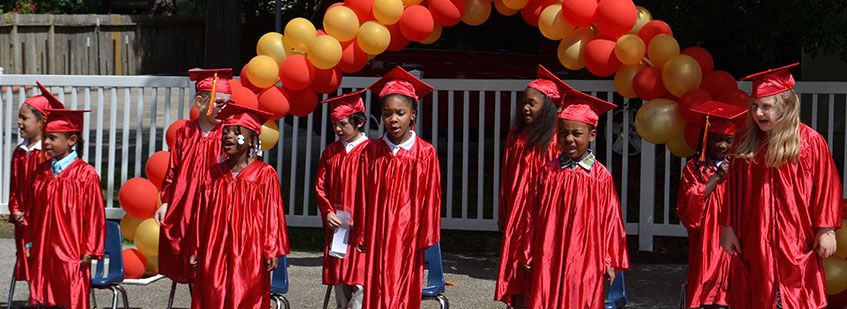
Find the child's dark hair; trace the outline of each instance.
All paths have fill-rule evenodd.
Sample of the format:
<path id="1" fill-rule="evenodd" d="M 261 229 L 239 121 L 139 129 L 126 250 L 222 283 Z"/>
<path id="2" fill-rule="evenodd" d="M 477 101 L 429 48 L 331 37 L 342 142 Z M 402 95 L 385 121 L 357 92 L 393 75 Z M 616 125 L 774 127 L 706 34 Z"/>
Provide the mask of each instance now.
<path id="1" fill-rule="evenodd" d="M 514 126 L 520 131 L 526 130 L 528 138 L 527 142 L 529 146 L 537 150 L 542 151 L 546 150 L 549 146 L 556 129 L 556 121 L 558 117 L 558 112 L 557 108 L 549 97 L 545 95 L 543 105 L 536 119 L 530 124 L 525 123 L 524 118 L 519 116 L 515 117 Z"/>
<path id="2" fill-rule="evenodd" d="M 82 158 L 84 154 L 85 145 L 83 137 L 81 136 L 81 132 L 64 132 L 65 136 L 69 139 L 72 135 L 77 137 L 77 141 L 75 145 L 74 144 L 75 151 L 78 157 Z"/>
<path id="3" fill-rule="evenodd" d="M 410 107 L 412 111 L 416 111 L 417 105 L 417 100 L 411 97 L 405 95 L 399 94 L 390 94 L 381 98 L 381 103 L 385 103 L 388 99 L 396 97 L 410 104 Z"/>
<path id="4" fill-rule="evenodd" d="M 363 112 L 358 112 L 348 116 L 348 122 L 355 127 L 357 127 L 360 132 L 364 132 L 365 128 L 367 122 L 366 121 L 367 118 Z"/>
<path id="5" fill-rule="evenodd" d="M 46 119 L 43 113 L 37 109 L 30 106 L 28 106 L 29 110 L 31 111 L 38 121 L 46 120 Z"/>
<path id="6" fill-rule="evenodd" d="M 249 138 L 252 143 L 258 147 L 260 142 L 259 134 L 253 131 L 243 127 L 239 125 L 238 127 L 237 125 L 238 133 L 244 135 L 244 131 L 250 132 L 249 133 Z M 259 156 L 257 157 L 264 157 L 261 155 L 256 154 Z"/>

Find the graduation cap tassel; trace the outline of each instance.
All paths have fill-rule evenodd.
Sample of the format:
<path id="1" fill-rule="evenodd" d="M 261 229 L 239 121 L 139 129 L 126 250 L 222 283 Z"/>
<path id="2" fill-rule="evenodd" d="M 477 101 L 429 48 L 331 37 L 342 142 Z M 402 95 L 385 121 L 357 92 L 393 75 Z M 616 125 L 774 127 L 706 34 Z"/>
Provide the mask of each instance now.
<path id="1" fill-rule="evenodd" d="M 207 109 L 207 116 L 211 115 L 214 105 L 216 93 L 216 89 L 218 80 L 218 74 L 219 73 L 215 72 L 213 78 L 213 82 L 212 86 L 210 99 L 208 108 Z"/>
<path id="2" fill-rule="evenodd" d="M 706 150 L 707 146 L 708 136 L 710 124 L 709 119 L 709 115 L 707 114 L 705 119 L 704 136 L 703 138 L 701 151 L 699 160 L 701 161 L 699 162 L 705 162 Z"/>

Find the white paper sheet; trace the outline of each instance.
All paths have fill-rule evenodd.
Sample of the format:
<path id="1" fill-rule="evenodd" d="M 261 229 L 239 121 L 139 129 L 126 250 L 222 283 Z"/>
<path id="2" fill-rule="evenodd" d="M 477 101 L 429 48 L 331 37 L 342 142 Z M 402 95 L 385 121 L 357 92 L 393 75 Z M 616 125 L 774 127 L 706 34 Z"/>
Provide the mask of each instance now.
<path id="1" fill-rule="evenodd" d="M 333 239 L 331 245 L 331 249 L 328 255 L 341 259 L 344 259 L 346 256 L 349 240 L 349 235 L 350 213 L 345 211 L 337 210 L 336 215 L 342 224 L 340 227 L 336 228 L 333 235 Z"/>

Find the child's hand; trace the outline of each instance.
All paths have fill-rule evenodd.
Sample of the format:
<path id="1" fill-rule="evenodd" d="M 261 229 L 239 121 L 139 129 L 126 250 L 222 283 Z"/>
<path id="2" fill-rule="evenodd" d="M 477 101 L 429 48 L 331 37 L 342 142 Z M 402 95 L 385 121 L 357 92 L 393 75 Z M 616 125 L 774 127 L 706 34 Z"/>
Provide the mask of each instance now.
<path id="1" fill-rule="evenodd" d="M 161 225 L 164 220 L 168 207 L 168 203 L 163 203 L 161 207 L 155 212 L 154 217 L 155 222 L 159 225 Z"/>
<path id="2" fill-rule="evenodd" d="M 90 265 L 92 260 L 92 256 L 87 254 L 83 254 L 81 258 L 81 263 L 85 265 Z"/>
<path id="3" fill-rule="evenodd" d="M 326 217 L 326 222 L 328 227 L 334 229 L 340 227 L 342 224 L 335 213 L 329 212 Z"/>
<path id="4" fill-rule="evenodd" d="M 725 177 L 728 172 L 729 167 L 729 163 L 726 163 L 726 162 L 722 164 L 717 168 L 716 174 L 717 176 L 718 174 L 721 179 L 724 177 Z"/>
<path id="5" fill-rule="evenodd" d="M 360 244 L 357 244 L 356 247 L 356 249 L 360 252 L 364 253 L 365 252 L 365 248 L 364 245 Z"/>
<path id="6" fill-rule="evenodd" d="M 736 235 L 732 227 L 726 226 L 721 226 L 720 239 L 720 243 L 723 249 L 730 255 L 741 254 L 741 247 Z"/>
<path id="7" fill-rule="evenodd" d="M 16 211 L 12 213 L 12 218 L 15 223 L 20 225 L 21 224 L 23 223 L 23 219 L 24 215 L 23 212 L 17 211 Z"/>
<path id="8" fill-rule="evenodd" d="M 607 268 L 605 276 L 608 280 L 608 283 L 611 284 L 614 282 L 616 275 L 615 268 L 613 267 Z"/>
<path id="9" fill-rule="evenodd" d="M 278 266 L 278 257 L 272 257 L 274 258 L 267 259 L 266 262 L 267 267 L 267 271 L 271 271 L 275 270 Z"/>
<path id="10" fill-rule="evenodd" d="M 198 262 L 197 256 L 195 255 L 191 255 L 189 258 L 189 263 L 192 268 L 196 269 Z"/>
<path id="11" fill-rule="evenodd" d="M 836 243 L 835 233 L 833 229 L 829 228 L 822 228 L 817 230 L 815 239 L 814 240 L 814 249 L 818 255 L 824 258 L 831 256 L 835 253 L 837 244 Z"/>

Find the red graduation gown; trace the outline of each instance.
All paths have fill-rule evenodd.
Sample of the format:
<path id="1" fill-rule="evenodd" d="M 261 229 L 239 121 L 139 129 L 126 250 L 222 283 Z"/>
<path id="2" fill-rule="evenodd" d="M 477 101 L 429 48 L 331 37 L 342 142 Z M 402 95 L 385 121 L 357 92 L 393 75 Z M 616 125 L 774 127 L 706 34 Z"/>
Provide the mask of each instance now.
<path id="1" fill-rule="evenodd" d="M 29 226 L 28 217 L 34 203 L 34 197 L 32 187 L 32 183 L 37 166 L 46 159 L 45 153 L 38 149 L 28 152 L 22 148 L 18 147 L 13 152 L 12 156 L 10 181 L 9 208 L 10 214 L 16 212 L 20 212 L 24 213 L 24 221 L 23 226 L 15 224 L 15 244 L 17 260 L 15 265 L 15 280 L 27 280 L 28 268 L 27 259 L 25 255 L 25 245 L 27 241 L 25 238 L 25 229 Z M 10 215 L 9 221 L 14 223 Z"/>
<path id="2" fill-rule="evenodd" d="M 36 171 L 34 183 L 35 196 L 38 197 L 31 212 L 31 229 L 38 232 L 28 234 L 33 244 L 30 259 L 30 292 L 32 305 L 58 305 L 69 309 L 76 308 L 89 308 L 90 266 L 81 263 L 82 254 L 88 254 L 98 259 L 103 255 L 105 234 L 105 211 L 99 176 L 94 168 L 78 158 L 57 176 L 52 173 L 50 160 L 41 164 Z"/>
<path id="3" fill-rule="evenodd" d="M 225 162 L 213 166 L 205 183 L 201 188 L 203 196 L 196 214 L 190 237 L 193 244 L 190 251 L 197 252 L 198 264 L 192 297 L 192 308 L 267 308 L 270 301 L 270 274 L 266 269 L 265 259 L 289 254 L 289 244 L 278 175 L 272 166 L 260 160 L 255 160 L 233 177 L 231 170 Z"/>
<path id="4" fill-rule="evenodd" d="M 741 254 L 732 257 L 730 269 L 729 304 L 732 308 L 775 308 L 776 292 L 780 290 L 783 308 L 822 308 L 826 307 L 825 282 L 822 260 L 812 248 L 817 227 L 839 227 L 841 219 L 839 208 L 842 196 L 841 183 L 826 142 L 821 135 L 805 125 L 800 124 L 800 150 L 797 162 L 784 164 L 778 168 L 765 167 L 763 163 L 763 149 L 759 150 L 754 161 L 735 160 L 728 173 L 725 211 L 721 215 L 721 224 L 733 228 L 740 242 Z"/>
<path id="5" fill-rule="evenodd" d="M 196 119 L 187 123 L 184 127 L 177 131 L 174 146 L 170 151 L 170 158 L 169 167 L 162 184 L 162 203 L 168 203 L 168 208 L 164 219 L 160 227 L 159 256 L 159 261 L 166 261 L 159 266 L 159 272 L 177 282 L 182 283 L 188 283 L 193 273 L 188 264 L 188 255 L 182 251 L 189 246 L 186 236 L 192 215 L 196 210 L 196 206 L 199 201 L 199 185 L 206 177 L 211 166 L 220 162 L 221 156 L 221 135 L 222 129 L 220 125 L 216 126 L 205 136 Z"/>
<path id="6" fill-rule="evenodd" d="M 507 146 L 504 152 L 501 173 L 499 208 L 498 218 L 505 224 L 500 256 L 500 261 L 495 293 L 495 299 L 512 306 L 511 295 L 526 293 L 530 286 L 529 274 L 523 266 L 518 264 L 520 259 L 527 260 L 531 253 L 525 249 L 530 248 L 526 243 L 531 242 L 531 235 L 527 234 L 528 226 L 533 220 L 533 212 L 527 210 L 527 201 L 533 191 L 529 184 L 538 174 L 545 164 L 555 157 L 555 136 L 546 151 L 542 152 L 527 145 L 527 138 L 525 134 L 521 134 L 512 129 L 507 140 L 513 142 Z"/>
<path id="7" fill-rule="evenodd" d="M 363 308 L 373 309 L 390 308 L 419 308 L 421 300 L 424 254 L 426 249 L 440 241 L 441 185 L 440 167 L 436 152 L 432 145 L 416 137 L 415 143 L 410 150 L 400 149 L 395 156 L 383 139 L 371 142 L 364 151 L 361 164 L 364 171 L 361 177 L 365 183 L 360 196 L 365 210 L 357 210 L 358 218 L 364 217 L 366 229 L 355 229 L 357 243 L 365 246 L 366 266 Z M 359 218 L 354 222 L 363 222 Z"/>
<path id="8" fill-rule="evenodd" d="M 686 162 L 679 188 L 677 212 L 681 222 L 688 229 L 689 245 L 689 264 L 687 290 L 687 307 L 692 308 L 698 308 L 704 305 L 727 305 L 726 298 L 727 294 L 730 257 L 721 247 L 719 239 L 720 231 L 718 221 L 721 204 L 725 202 L 726 181 L 720 181 L 707 200 L 705 197 L 706 182 L 716 173 L 716 167 L 712 164 L 703 164 L 695 159 Z"/>
<path id="9" fill-rule="evenodd" d="M 327 146 L 322 155 L 318 167 L 315 188 L 318 204 L 325 225 L 327 214 L 342 210 L 351 213 L 351 219 L 355 214 L 355 201 L 359 179 L 359 170 L 362 152 L 369 143 L 369 140 L 365 140 L 347 153 L 343 141 L 337 141 Z M 332 285 L 340 283 L 351 285 L 364 285 L 364 255 L 355 248 L 355 244 L 351 241 L 344 259 L 329 256 L 334 230 L 325 227 L 325 241 L 322 282 L 326 285 Z M 359 226 L 354 222 L 353 229 Z"/>
<path id="10" fill-rule="evenodd" d="M 619 202 L 612 176 L 602 164 L 595 162 L 589 172 L 580 167 L 574 169 L 561 169 L 559 159 L 553 159 L 544 168 L 537 179 L 538 198 L 531 202 L 537 213 L 531 260 L 522 263 L 532 265 L 529 299 L 529 308 L 604 308 L 604 286 L 606 269 L 612 267 L 621 270 L 629 268 L 625 234 Z"/>

